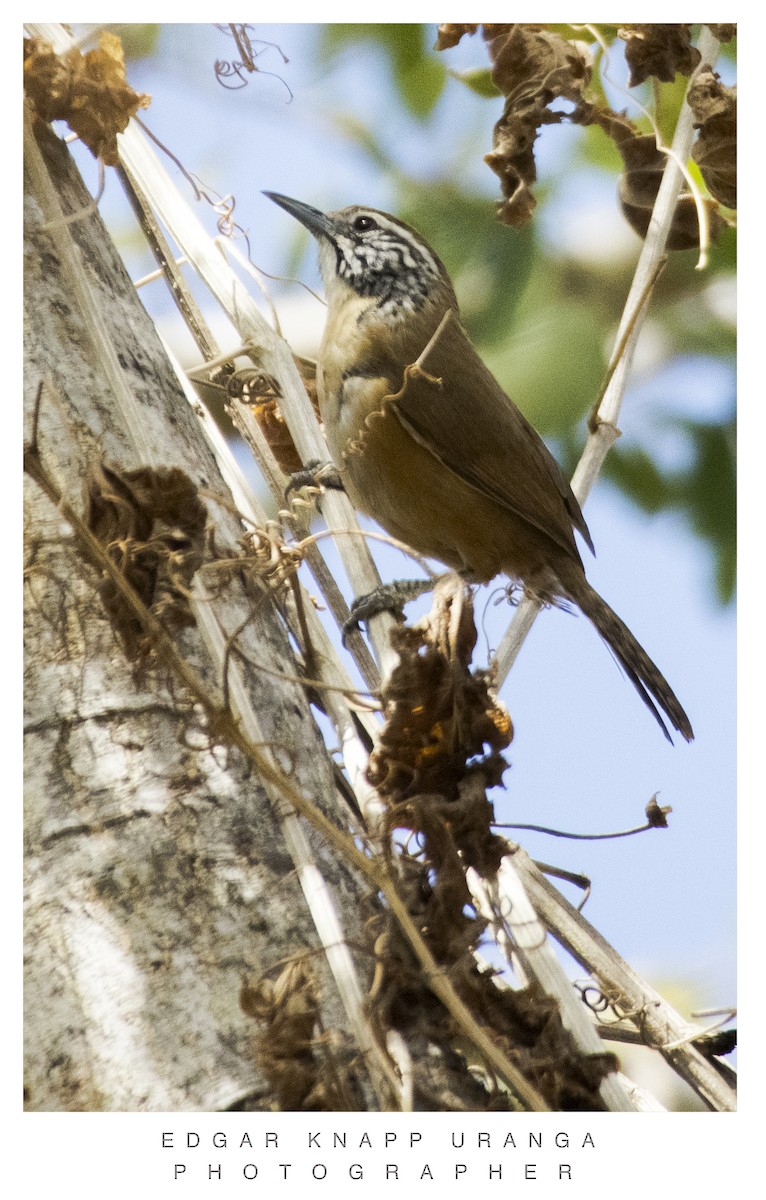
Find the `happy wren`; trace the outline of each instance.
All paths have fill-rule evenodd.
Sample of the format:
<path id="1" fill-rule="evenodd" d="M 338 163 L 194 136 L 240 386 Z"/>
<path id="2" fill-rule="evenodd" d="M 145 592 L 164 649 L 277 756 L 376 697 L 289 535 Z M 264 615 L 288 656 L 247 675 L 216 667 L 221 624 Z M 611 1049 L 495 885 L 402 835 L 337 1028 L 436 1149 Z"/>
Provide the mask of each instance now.
<path id="1" fill-rule="evenodd" d="M 264 193 L 304 225 L 317 240 L 328 313 L 317 365 L 318 401 L 328 445 L 351 502 L 398 540 L 481 583 L 504 573 L 544 603 L 573 602 L 589 618 L 670 740 L 660 709 L 688 742 L 693 738 L 691 723 L 668 683 L 625 624 L 587 581 L 573 531 L 578 531 L 592 552 L 594 546 L 578 501 L 546 445 L 482 362 L 462 325 L 454 289 L 442 261 L 415 230 L 389 214 L 358 205 L 325 214 L 304 203 L 276 193 Z"/>

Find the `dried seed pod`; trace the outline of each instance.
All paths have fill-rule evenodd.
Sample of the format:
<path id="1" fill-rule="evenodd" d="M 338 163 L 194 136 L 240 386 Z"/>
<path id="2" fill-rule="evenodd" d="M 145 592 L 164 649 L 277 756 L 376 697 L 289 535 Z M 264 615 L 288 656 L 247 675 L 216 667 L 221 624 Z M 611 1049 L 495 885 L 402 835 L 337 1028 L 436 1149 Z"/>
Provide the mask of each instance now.
<path id="1" fill-rule="evenodd" d="M 643 239 L 646 235 L 667 159 L 658 149 L 653 135 L 643 135 L 623 142 L 619 147 L 626 168 L 619 181 L 619 198 L 624 215 L 633 228 Z M 699 219 L 694 198 L 685 191 L 678 199 L 666 245 L 670 251 L 692 249 L 699 246 Z M 719 213 L 717 202 L 704 198 L 703 202 L 707 210 L 711 240 L 716 240 L 725 226 L 725 222 Z"/>

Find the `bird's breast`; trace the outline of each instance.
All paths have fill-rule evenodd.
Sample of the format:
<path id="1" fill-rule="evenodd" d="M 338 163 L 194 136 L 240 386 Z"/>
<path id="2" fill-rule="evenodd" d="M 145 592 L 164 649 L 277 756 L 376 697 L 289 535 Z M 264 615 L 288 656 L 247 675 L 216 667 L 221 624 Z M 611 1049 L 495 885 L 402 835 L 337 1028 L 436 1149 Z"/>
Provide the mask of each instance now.
<path id="1" fill-rule="evenodd" d="M 541 536 L 536 513 L 526 518 L 526 496 L 515 510 L 503 500 L 517 468 L 524 469 L 524 445 L 513 407 L 458 330 L 456 348 L 444 340 L 425 354 L 425 365 L 418 376 L 407 372 L 427 350 L 437 312 L 426 323 L 413 321 L 407 348 L 398 344 L 401 334 L 381 337 L 372 312 L 350 302 L 331 312 L 319 356 L 317 376 L 319 404 L 328 445 L 353 505 L 375 519 L 386 531 L 426 556 L 486 581 L 503 571 L 521 579 L 538 580 L 545 572 L 549 538 Z M 560 496 L 555 497 L 566 531 L 574 546 L 570 523 Z"/>
<path id="2" fill-rule="evenodd" d="M 494 543 L 476 540 L 477 524 L 497 514 L 494 506 L 439 461 L 429 450 L 412 437 L 397 416 L 394 395 L 402 385 L 382 376 L 374 377 L 350 373 L 333 394 L 320 384 L 320 405 L 329 447 L 354 507 L 372 517 L 387 532 L 425 556 L 439 560 L 453 569 L 469 571 L 478 578 L 490 579 L 502 568 Z"/>

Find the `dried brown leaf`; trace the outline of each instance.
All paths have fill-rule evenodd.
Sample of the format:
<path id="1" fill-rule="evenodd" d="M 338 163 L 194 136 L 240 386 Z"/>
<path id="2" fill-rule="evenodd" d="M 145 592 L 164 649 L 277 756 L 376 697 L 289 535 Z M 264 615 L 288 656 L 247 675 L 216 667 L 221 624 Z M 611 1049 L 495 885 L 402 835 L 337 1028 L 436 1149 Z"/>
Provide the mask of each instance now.
<path id="1" fill-rule="evenodd" d="M 737 144 L 737 98 L 736 87 L 728 87 L 722 84 L 718 75 L 707 67 L 698 75 L 689 91 L 687 99 L 693 111 L 699 134 L 692 152 L 710 192 L 721 203 L 730 208 L 736 208 L 737 200 L 736 158 Z"/>
<path id="2" fill-rule="evenodd" d="M 737 35 L 737 27 L 736 23 L 728 23 L 718 24 L 708 23 L 708 27 L 714 36 L 719 42 L 726 43 L 732 40 Z"/>
<path id="3" fill-rule="evenodd" d="M 434 48 L 439 51 L 452 48 L 457 45 L 465 34 L 475 34 L 479 27 L 478 24 L 462 24 L 447 23 L 438 25 L 437 32 L 437 40 Z"/>
<path id="4" fill-rule="evenodd" d="M 242 983 L 239 1000 L 242 1011 L 263 1026 L 255 1037 L 255 1055 L 258 1066 L 270 1084 L 275 1105 L 282 1111 L 328 1111 L 348 1108 L 347 1096 L 338 1087 L 321 1054 L 320 1005 L 319 988 L 312 972 L 304 962 L 294 959 L 284 967 L 276 981 L 265 979 Z"/>
<path id="5" fill-rule="evenodd" d="M 560 97 L 579 102 L 591 76 L 590 52 L 583 44 L 567 40 L 539 25 L 514 24 L 482 27 L 493 64 L 492 81 L 506 97 L 504 112 L 494 129 L 492 150 L 484 160 L 499 177 L 505 201 L 499 206 L 498 215 L 503 222 L 518 227 L 528 221 L 536 203 L 531 188 L 536 179 L 534 144 L 542 125 L 560 122 L 566 114 L 550 109 L 551 102 Z"/>
<path id="6" fill-rule="evenodd" d="M 400 628 L 395 635 L 399 661 L 384 692 L 385 727 L 370 761 L 370 780 L 393 805 L 422 793 L 435 794 L 456 802 L 462 781 L 478 772 L 490 783 L 499 782 L 506 765 L 500 753 L 512 740 L 510 716 L 491 691 L 488 675 L 483 671 L 470 672 L 468 664 L 477 637 L 469 597 L 462 587 L 448 595 L 448 584 L 435 592 L 433 613 L 412 628 Z M 452 624 L 459 607 L 458 623 Z"/>
<path id="7" fill-rule="evenodd" d="M 507 26 L 485 26 L 484 31 L 493 65 L 493 80 L 498 88 L 511 102 L 533 92 L 546 96 L 548 104 L 555 97 L 562 96 L 572 100 L 579 99 L 590 80 L 592 67 L 588 48 L 584 43 L 568 40 L 540 25 L 515 24 Z"/>
<path id="8" fill-rule="evenodd" d="M 614 143 L 618 149 L 624 144 L 640 136 L 636 125 L 622 112 L 618 113 L 589 99 L 583 97 L 570 115 L 569 120 L 573 123 L 585 126 L 592 125 L 599 127 Z"/>
<path id="9" fill-rule="evenodd" d="M 511 226 L 521 226 L 530 219 L 536 203 L 533 191 L 536 175 L 534 145 L 542 125 L 567 122 L 599 126 L 616 145 L 626 163 L 619 190 L 623 213 L 640 237 L 646 236 L 666 160 L 651 137 L 642 136 L 629 119 L 586 92 L 592 75 L 589 46 L 567 39 L 543 24 L 482 25 L 493 63 L 492 81 L 507 98 L 503 114 L 494 128 L 493 149 L 484 160 L 500 178 L 504 201 L 498 206 L 498 218 Z M 694 153 L 712 196 L 731 207 L 737 202 L 734 163 L 736 147 L 736 92 L 709 83 L 716 78 L 708 71 L 698 92 L 701 133 Z M 700 54 L 691 44 L 691 27 L 686 24 L 629 24 L 619 30 L 632 71 L 631 86 L 651 76 L 671 82 L 678 72 L 689 74 L 700 62 Z M 693 197 L 685 192 L 679 199 L 667 244 L 670 251 L 699 246 L 699 213 Z M 455 45 L 465 33 L 474 33 L 479 26 L 441 25 L 438 49 Z M 704 199 L 711 241 L 727 226 L 714 201 Z M 550 107 L 559 96 L 572 102 L 575 108 L 568 114 Z M 733 36 L 736 26 L 711 26 L 723 39 Z"/>
<path id="10" fill-rule="evenodd" d="M 655 24 L 626 24 L 618 30 L 618 36 L 626 42 L 625 57 L 631 69 L 629 87 L 637 86 L 651 76 L 663 82 L 673 82 L 677 73 L 689 75 L 700 61 L 700 53 L 691 43 L 691 25 L 682 23 L 672 23 Z"/>
<path id="11" fill-rule="evenodd" d="M 454 575 L 437 584 L 432 611 L 412 628 L 398 631 L 396 645 L 400 660 L 384 692 L 385 727 L 371 760 L 370 774 L 388 806 L 382 841 L 389 846 L 394 830 L 413 833 L 391 858 L 399 892 L 434 957 L 474 1016 L 554 1110 L 600 1109 L 599 1082 L 615 1065 L 612 1055 L 582 1056 L 562 1024 L 556 1002 L 535 986 L 521 988 L 499 987 L 492 970 L 479 968 L 474 953 L 486 928 L 486 920 L 476 912 L 466 879 L 467 867 L 492 880 L 509 845 L 492 831 L 493 811 L 485 788 L 500 781 L 505 764 L 499 752 L 512 740 L 510 717 L 494 696 L 487 673 L 469 670 L 477 635 L 468 590 Z M 457 1035 L 449 1013 L 436 996 L 390 910 L 380 908 L 368 927 L 377 964 L 369 1001 L 370 1011 L 380 1029 L 395 1028 L 412 1046 L 451 1043 Z M 489 1090 L 482 1108 L 508 1108 L 505 1094 Z"/>
<path id="12" fill-rule="evenodd" d="M 279 1041 L 281 1053 L 289 1055 L 297 1050 L 302 1051 L 311 1045 L 319 1013 L 319 1001 L 317 984 L 310 969 L 299 960 L 286 964 L 275 982 L 264 978 L 254 983 L 243 982 L 240 993 L 240 1006 L 247 1015 L 270 1026 L 273 1041 Z"/>
<path id="13" fill-rule="evenodd" d="M 545 123 L 557 123 L 563 115 L 550 111 L 549 105 L 556 96 L 579 98 L 590 70 L 577 50 L 563 39 L 538 28 L 515 25 L 506 33 L 497 34 L 490 42 L 490 53 L 494 63 L 492 79 L 507 98 L 503 115 L 495 127 L 492 152 L 484 159 L 499 176 L 506 200 L 499 210 L 500 219 L 513 226 L 522 225 L 529 219 L 536 202 L 530 189 L 537 177 L 533 145 L 540 129 Z"/>
<path id="14" fill-rule="evenodd" d="M 87 484 L 87 525 L 151 613 L 160 620 L 168 631 L 178 631 L 195 623 L 187 593 L 193 576 L 201 564 L 207 512 L 191 479 L 179 468 L 142 468 L 124 472 L 100 462 L 92 471 Z M 115 583 L 106 575 L 99 585 L 102 601 L 123 643 L 126 655 L 132 660 L 144 658 L 152 651 L 142 623 L 125 601 Z"/>
<path id="15" fill-rule="evenodd" d="M 24 74 L 26 94 L 33 104 L 37 115 L 43 121 L 64 120 L 97 157 L 107 165 L 116 166 L 119 161 L 116 136 L 126 128 L 129 121 L 139 109 L 148 107 L 151 98 L 147 95 L 136 93 L 126 82 L 122 46 L 119 38 L 109 32 L 101 32 L 99 47 L 84 54 L 74 48 L 59 56 L 47 42 L 39 38 L 24 39 Z"/>

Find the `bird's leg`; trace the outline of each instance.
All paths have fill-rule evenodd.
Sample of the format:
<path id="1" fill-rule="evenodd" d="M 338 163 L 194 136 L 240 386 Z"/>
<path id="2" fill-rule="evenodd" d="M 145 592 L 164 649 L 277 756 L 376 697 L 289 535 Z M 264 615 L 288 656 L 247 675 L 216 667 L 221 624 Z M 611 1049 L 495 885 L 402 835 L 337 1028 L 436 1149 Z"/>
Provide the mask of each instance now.
<path id="1" fill-rule="evenodd" d="M 372 591 L 355 599 L 351 606 L 350 615 L 343 625 L 342 632 L 344 644 L 348 636 L 359 629 L 360 624 L 382 612 L 389 611 L 400 620 L 404 619 L 404 607 L 407 603 L 432 590 L 438 580 L 444 575 L 423 579 L 397 580 L 381 585 Z"/>
<path id="2" fill-rule="evenodd" d="M 285 494 L 288 499 L 291 491 L 298 490 L 304 487 L 329 488 L 336 490 L 345 490 L 340 474 L 334 463 L 317 460 L 313 460 L 297 471 L 291 473 L 290 479 L 285 490 Z"/>

